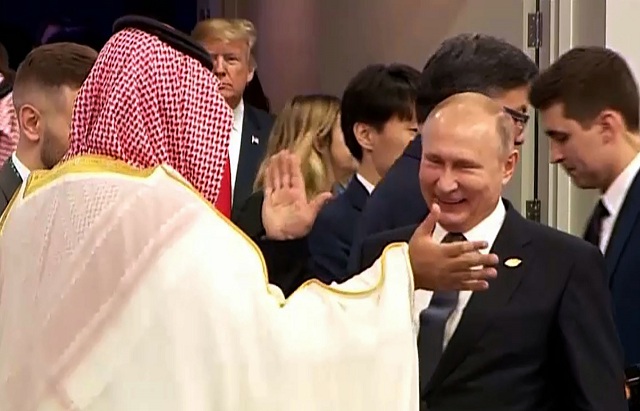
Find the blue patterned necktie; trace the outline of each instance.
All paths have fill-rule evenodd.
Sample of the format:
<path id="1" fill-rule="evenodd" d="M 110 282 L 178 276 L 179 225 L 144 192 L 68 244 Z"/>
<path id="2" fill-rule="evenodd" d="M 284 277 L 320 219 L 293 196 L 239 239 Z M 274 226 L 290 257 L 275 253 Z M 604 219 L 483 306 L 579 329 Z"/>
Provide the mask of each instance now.
<path id="1" fill-rule="evenodd" d="M 421 391 L 423 392 L 434 372 L 443 352 L 445 327 L 449 318 L 456 306 L 458 301 L 458 291 L 437 291 L 433 293 L 429 306 L 420 313 L 420 327 L 418 337 L 419 369 L 419 374 Z M 447 243 L 466 240 L 462 234 L 456 233 L 448 233 L 444 238 L 442 243 Z"/>

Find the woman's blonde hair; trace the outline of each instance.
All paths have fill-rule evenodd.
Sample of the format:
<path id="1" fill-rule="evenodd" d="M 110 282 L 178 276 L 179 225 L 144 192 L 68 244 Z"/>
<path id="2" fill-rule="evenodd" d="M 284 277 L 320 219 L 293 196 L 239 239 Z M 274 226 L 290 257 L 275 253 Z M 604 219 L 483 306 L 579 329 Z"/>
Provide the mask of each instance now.
<path id="1" fill-rule="evenodd" d="M 299 156 L 308 198 L 329 190 L 335 181 L 329 156 L 329 151 L 332 139 L 332 132 L 337 123 L 340 112 L 340 100 L 334 96 L 318 94 L 296 96 L 286 104 L 276 119 L 270 135 L 264 159 L 259 168 L 254 186 L 255 191 L 263 190 L 267 162 L 270 157 L 285 149 Z"/>

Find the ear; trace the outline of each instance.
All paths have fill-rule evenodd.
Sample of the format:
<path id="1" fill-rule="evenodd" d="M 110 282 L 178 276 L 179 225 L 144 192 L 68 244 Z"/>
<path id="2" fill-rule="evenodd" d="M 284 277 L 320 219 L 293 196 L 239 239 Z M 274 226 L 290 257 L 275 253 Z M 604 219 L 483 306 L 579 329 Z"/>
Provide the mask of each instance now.
<path id="1" fill-rule="evenodd" d="M 40 140 L 40 131 L 42 127 L 42 122 L 41 115 L 35 107 L 29 104 L 25 104 L 19 108 L 17 115 L 20 129 L 22 134 L 29 140 L 36 143 Z"/>
<path id="2" fill-rule="evenodd" d="M 353 127 L 353 131 L 357 141 L 364 151 L 372 151 L 373 147 L 373 137 L 374 131 L 372 127 L 366 124 L 362 123 L 355 123 Z"/>
<path id="3" fill-rule="evenodd" d="M 502 181 L 503 187 L 511 180 L 516 169 L 520 154 L 517 149 L 513 149 L 504 161 L 503 166 L 503 176 Z"/>
<path id="4" fill-rule="evenodd" d="M 256 65 L 254 59 L 253 61 L 253 56 L 250 56 L 249 65 L 249 72 L 247 78 L 247 83 L 249 83 L 253 78 L 255 74 L 256 69 Z"/>
<path id="5" fill-rule="evenodd" d="M 312 136 L 311 138 L 313 148 L 318 152 L 318 153 L 323 154 L 327 151 L 328 146 L 327 141 L 329 139 L 325 139 L 324 136 L 320 136 L 316 134 L 316 135 Z"/>
<path id="6" fill-rule="evenodd" d="M 606 144 L 613 142 L 617 137 L 625 135 L 627 132 L 627 128 L 624 120 L 618 112 L 611 110 L 603 110 L 598 116 L 593 126 L 599 126 L 603 142 Z"/>

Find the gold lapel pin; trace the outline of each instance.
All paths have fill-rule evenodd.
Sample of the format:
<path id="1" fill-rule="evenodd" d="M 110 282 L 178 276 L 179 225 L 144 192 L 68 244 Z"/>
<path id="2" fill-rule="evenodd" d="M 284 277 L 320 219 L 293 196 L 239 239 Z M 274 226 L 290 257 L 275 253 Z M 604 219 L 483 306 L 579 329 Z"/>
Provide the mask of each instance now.
<path id="1" fill-rule="evenodd" d="M 512 268 L 519 266 L 522 262 L 523 261 L 518 258 L 509 258 L 511 259 L 507 259 L 504 263 L 505 266 Z"/>

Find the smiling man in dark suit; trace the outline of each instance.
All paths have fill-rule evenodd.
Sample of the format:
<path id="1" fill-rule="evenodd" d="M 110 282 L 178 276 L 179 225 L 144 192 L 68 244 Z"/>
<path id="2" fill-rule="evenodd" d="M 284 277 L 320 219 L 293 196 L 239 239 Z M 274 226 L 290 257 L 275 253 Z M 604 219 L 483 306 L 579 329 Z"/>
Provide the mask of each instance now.
<path id="1" fill-rule="evenodd" d="M 432 111 L 422 129 L 423 141 L 419 180 L 425 198 L 439 218 L 432 236 L 435 241 L 449 242 L 462 239 L 487 242 L 491 251 L 499 256 L 498 277 L 490 282 L 488 290 L 480 293 L 467 291 L 416 292 L 416 308 L 420 323 L 419 342 L 421 400 L 428 410 L 491 411 L 585 410 L 596 411 L 625 411 L 621 349 L 616 335 L 607 288 L 604 284 L 605 266 L 598 249 L 580 239 L 525 219 L 501 195 L 502 189 L 512 176 L 518 157 L 514 144 L 511 120 L 501 107 L 488 97 L 473 93 L 463 93 L 448 98 Z M 412 226 L 380 234 L 364 243 L 365 267 L 391 242 L 408 240 L 416 227 Z"/>
<path id="2" fill-rule="evenodd" d="M 18 120 L 19 140 L 16 152 L 9 157 L 0 170 L 0 213 L 3 212 L 16 190 L 32 171 L 40 169 L 50 169 L 58 163 L 67 151 L 69 140 L 69 133 L 75 98 L 82 84 L 88 75 L 97 57 L 97 52 L 86 46 L 70 43 L 56 43 L 39 47 L 30 52 L 18 68 L 13 87 L 13 102 Z"/>
<path id="3" fill-rule="evenodd" d="M 623 346 L 627 368 L 640 365 L 640 112 L 638 87 L 629 67 L 622 57 L 613 51 L 598 47 L 587 47 L 570 50 L 548 68 L 532 86 L 531 95 L 532 104 L 541 110 L 543 123 L 550 140 L 551 161 L 561 165 L 568 173 L 576 186 L 586 189 L 598 189 L 602 196 L 595 208 L 583 238 L 600 248 L 605 257 L 608 270 L 608 284 L 612 293 L 612 299 L 617 328 Z"/>
<path id="4" fill-rule="evenodd" d="M 444 41 L 427 62 L 423 70 L 416 106 L 418 124 L 422 124 L 433 107 L 451 95 L 462 92 L 477 92 L 490 96 L 502 106 L 512 119 L 515 131 L 516 145 L 522 144 L 524 138 L 523 131 L 529 118 L 527 97 L 530 83 L 539 70 L 534 62 L 519 48 L 495 37 L 479 34 L 461 34 Z M 349 264 L 349 273 L 357 272 L 362 242 L 370 235 L 422 221 L 429 211 L 421 197 L 418 179 L 422 139 L 418 135 L 408 146 L 374 190 L 362 215 L 352 248 Z"/>
<path id="5" fill-rule="evenodd" d="M 263 158 L 273 123 L 273 119 L 270 114 L 244 103 L 243 94 L 247 85 L 254 77 L 256 66 L 253 50 L 257 37 L 256 29 L 250 21 L 241 19 L 224 19 L 217 18 L 198 22 L 192 33 L 192 38 L 203 46 L 210 54 L 214 64 L 214 72 L 220 81 L 220 92 L 234 112 L 234 122 L 229 145 L 229 176 L 232 189 L 232 203 L 231 218 L 235 221 L 239 211 L 253 191 L 253 186 L 257 171 Z"/>

